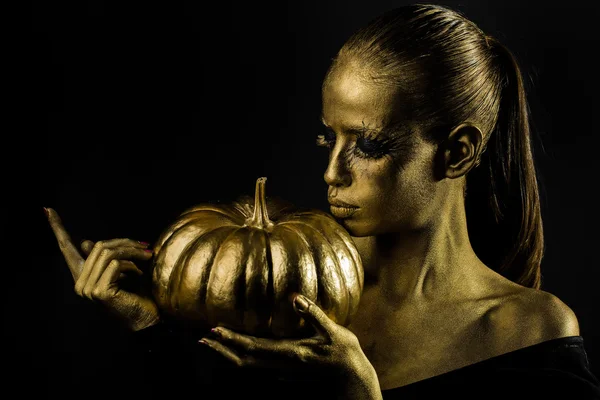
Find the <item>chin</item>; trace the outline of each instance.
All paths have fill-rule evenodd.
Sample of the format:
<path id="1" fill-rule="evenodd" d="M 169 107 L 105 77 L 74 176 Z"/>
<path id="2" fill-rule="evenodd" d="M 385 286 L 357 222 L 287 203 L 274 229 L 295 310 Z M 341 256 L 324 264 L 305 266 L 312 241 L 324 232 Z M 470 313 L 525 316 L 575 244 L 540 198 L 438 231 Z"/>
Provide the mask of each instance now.
<path id="1" fill-rule="evenodd" d="M 356 237 L 362 237 L 373 236 L 377 234 L 377 227 L 372 224 L 357 220 L 353 220 L 352 218 L 347 218 L 345 219 L 338 219 L 337 222 L 341 225 L 348 231 L 351 236 Z"/>

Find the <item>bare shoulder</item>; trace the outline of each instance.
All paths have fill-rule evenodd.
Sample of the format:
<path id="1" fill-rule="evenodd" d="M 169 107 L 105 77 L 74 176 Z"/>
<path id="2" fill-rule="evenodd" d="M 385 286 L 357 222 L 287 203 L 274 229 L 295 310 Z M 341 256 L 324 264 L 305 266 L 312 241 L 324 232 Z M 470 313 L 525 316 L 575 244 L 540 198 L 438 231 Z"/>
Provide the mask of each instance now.
<path id="1" fill-rule="evenodd" d="M 554 339 L 571 336 L 576 336 L 580 334 L 578 321 L 574 311 L 556 296 L 545 291 L 522 287 L 517 287 L 512 290 L 502 297 L 495 307 L 491 308 L 486 317 L 497 343 L 508 351 Z"/>
<path id="2" fill-rule="evenodd" d="M 524 310 L 536 324 L 543 334 L 550 339 L 568 336 L 575 336 L 579 335 L 579 326 L 577 318 L 573 310 L 556 296 L 548 292 L 533 289 L 525 288 L 521 295 L 521 300 Z"/>

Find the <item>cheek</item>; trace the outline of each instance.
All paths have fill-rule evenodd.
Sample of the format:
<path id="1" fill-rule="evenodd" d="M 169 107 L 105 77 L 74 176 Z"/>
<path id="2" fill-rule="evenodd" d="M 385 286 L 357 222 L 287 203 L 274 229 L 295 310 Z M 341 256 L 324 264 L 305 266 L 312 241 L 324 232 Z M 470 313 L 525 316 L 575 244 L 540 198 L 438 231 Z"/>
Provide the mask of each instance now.
<path id="1" fill-rule="evenodd" d="M 382 160 L 361 166 L 357 171 L 357 178 L 360 182 L 361 192 L 361 197 L 373 218 L 379 216 L 383 218 L 397 217 L 403 219 L 419 213 L 430 201 L 433 188 L 431 178 L 428 172 L 428 164 L 416 160 L 400 168 L 389 160 Z"/>
<path id="2" fill-rule="evenodd" d="M 400 191 L 402 183 L 402 172 L 397 170 L 394 166 L 391 161 L 384 159 L 378 160 L 364 161 L 356 165 L 355 173 L 357 184 L 357 189 L 361 192 L 358 196 L 361 200 L 363 205 L 374 211 L 384 209 L 386 204 L 394 201 Z"/>
<path id="3" fill-rule="evenodd" d="M 421 220 L 424 212 L 428 209 L 435 196 L 434 196 L 436 187 L 435 182 L 430 171 L 430 165 L 424 162 L 416 162 L 409 165 L 397 175 L 396 194 L 394 200 L 390 199 L 390 207 L 394 207 L 394 211 L 405 216 L 410 219 Z"/>

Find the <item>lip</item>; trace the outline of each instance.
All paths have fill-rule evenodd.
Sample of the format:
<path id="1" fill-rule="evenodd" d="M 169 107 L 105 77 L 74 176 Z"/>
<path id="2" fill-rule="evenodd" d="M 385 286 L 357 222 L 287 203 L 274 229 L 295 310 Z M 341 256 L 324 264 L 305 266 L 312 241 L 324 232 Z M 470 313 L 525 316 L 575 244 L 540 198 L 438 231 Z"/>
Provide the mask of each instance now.
<path id="1" fill-rule="evenodd" d="M 332 206 L 340 208 L 357 208 L 359 207 L 342 201 L 341 200 L 330 197 L 329 199 L 328 197 L 329 204 Z"/>
<path id="2" fill-rule="evenodd" d="M 330 208 L 331 213 L 334 217 L 342 219 L 343 218 L 348 218 L 354 214 L 358 209 L 358 207 L 340 207 L 332 205 Z"/>

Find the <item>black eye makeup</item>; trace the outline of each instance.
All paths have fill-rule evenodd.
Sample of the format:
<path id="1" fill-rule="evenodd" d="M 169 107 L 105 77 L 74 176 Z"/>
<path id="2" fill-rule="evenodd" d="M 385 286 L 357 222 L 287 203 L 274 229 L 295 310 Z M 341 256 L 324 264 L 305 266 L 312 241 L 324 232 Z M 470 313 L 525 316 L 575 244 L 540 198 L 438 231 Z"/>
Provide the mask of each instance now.
<path id="1" fill-rule="evenodd" d="M 350 152 L 360 158 L 369 159 L 379 159 L 389 155 L 390 146 L 389 139 L 382 139 L 378 138 L 379 134 L 372 130 L 365 129 L 359 130 L 352 130 L 351 133 L 355 134 L 357 138 Z M 323 133 L 317 136 L 316 144 L 319 146 L 331 149 L 335 144 L 336 138 L 336 134 L 330 127 L 325 127 Z"/>

